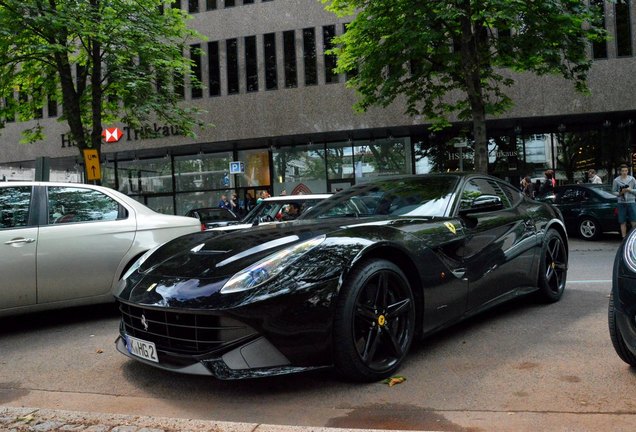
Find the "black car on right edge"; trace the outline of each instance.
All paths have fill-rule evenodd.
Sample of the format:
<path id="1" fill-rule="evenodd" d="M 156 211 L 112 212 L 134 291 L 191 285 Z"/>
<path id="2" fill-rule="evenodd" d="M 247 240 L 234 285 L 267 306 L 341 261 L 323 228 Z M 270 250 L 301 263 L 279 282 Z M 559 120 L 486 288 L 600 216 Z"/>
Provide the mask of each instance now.
<path id="1" fill-rule="evenodd" d="M 612 343 L 619 357 L 631 366 L 636 368 L 636 230 L 632 230 L 620 247 L 615 258 L 613 274 L 612 290 L 610 296 L 608 311 L 608 319 L 609 331 Z"/>

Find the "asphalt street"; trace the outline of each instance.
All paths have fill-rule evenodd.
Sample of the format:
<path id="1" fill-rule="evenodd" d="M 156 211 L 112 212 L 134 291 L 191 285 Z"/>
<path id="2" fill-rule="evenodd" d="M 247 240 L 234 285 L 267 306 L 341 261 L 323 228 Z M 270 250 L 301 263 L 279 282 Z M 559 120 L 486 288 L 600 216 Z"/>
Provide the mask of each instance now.
<path id="1" fill-rule="evenodd" d="M 571 239 L 568 284 L 562 301 L 546 306 L 523 298 L 501 306 L 416 344 L 400 372 L 407 381 L 392 387 L 380 383 L 356 384 L 340 381 L 329 369 L 313 373 L 245 381 L 221 381 L 210 378 L 172 374 L 131 361 L 114 350 L 119 318 L 110 307 L 76 309 L 0 320 L 0 407 L 28 407 L 96 413 L 141 415 L 188 419 L 320 427 L 427 430 L 636 430 L 636 373 L 615 355 L 607 331 L 607 307 L 613 259 L 621 239 L 610 235 L 595 243 Z"/>

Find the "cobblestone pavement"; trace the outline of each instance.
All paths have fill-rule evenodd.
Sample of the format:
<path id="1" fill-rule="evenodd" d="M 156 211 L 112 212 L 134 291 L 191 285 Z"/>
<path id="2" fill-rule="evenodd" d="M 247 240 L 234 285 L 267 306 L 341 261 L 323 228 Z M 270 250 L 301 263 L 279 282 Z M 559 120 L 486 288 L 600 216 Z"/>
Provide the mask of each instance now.
<path id="1" fill-rule="evenodd" d="M 68 411 L 31 408 L 17 408 L 0 406 L 0 431 L 7 432 L 315 432 L 341 432 L 354 431 L 354 429 L 317 428 L 293 426 L 267 425 L 252 423 L 238 423 L 155 417 L 112 414 L 104 414 Z M 355 429 L 355 432 L 366 432 L 362 429 Z"/>

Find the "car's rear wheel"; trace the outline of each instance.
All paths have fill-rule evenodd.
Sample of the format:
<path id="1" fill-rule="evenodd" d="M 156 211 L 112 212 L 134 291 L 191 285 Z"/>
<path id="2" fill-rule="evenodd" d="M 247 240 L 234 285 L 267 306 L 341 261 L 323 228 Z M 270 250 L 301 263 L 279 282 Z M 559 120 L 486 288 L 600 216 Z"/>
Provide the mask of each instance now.
<path id="1" fill-rule="evenodd" d="M 579 220 L 578 227 L 579 236 L 585 240 L 597 240 L 600 236 L 602 232 L 599 224 L 594 218 L 588 217 L 584 217 Z"/>
<path id="2" fill-rule="evenodd" d="M 619 357 L 625 362 L 631 366 L 636 367 L 636 357 L 628 348 L 621 333 L 616 321 L 616 313 L 614 305 L 613 293 L 611 292 L 608 309 L 608 322 L 610 337 L 614 348 Z"/>
<path id="3" fill-rule="evenodd" d="M 539 286 L 538 295 L 540 299 L 545 302 L 555 302 L 560 299 L 564 291 L 567 275 L 567 266 L 568 258 L 565 244 L 560 234 L 555 229 L 549 229 L 546 234 L 544 239 L 540 263 Z"/>
<path id="4" fill-rule="evenodd" d="M 407 278 L 398 266 L 386 260 L 376 259 L 364 263 L 355 269 L 347 280 L 338 299 L 334 325 L 334 362 L 337 370 L 344 378 L 359 381 L 375 381 L 391 376 L 400 366 L 409 349 L 413 339 L 415 324 L 415 308 L 413 295 Z"/>

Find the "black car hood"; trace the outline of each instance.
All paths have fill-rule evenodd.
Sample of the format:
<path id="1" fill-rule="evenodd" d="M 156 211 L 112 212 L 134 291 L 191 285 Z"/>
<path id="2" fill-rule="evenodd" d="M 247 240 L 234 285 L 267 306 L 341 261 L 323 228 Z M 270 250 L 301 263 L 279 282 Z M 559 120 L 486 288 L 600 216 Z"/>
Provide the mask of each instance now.
<path id="1" fill-rule="evenodd" d="M 331 220 L 325 223 L 317 223 L 313 221 L 298 221 L 291 223 L 282 223 L 229 232 L 205 232 L 180 237 L 163 245 L 148 258 L 139 269 L 142 274 L 159 277 L 195 278 L 200 279 L 212 278 L 216 279 L 229 277 L 251 264 L 279 250 L 333 231 L 341 228 L 342 224 Z"/>

